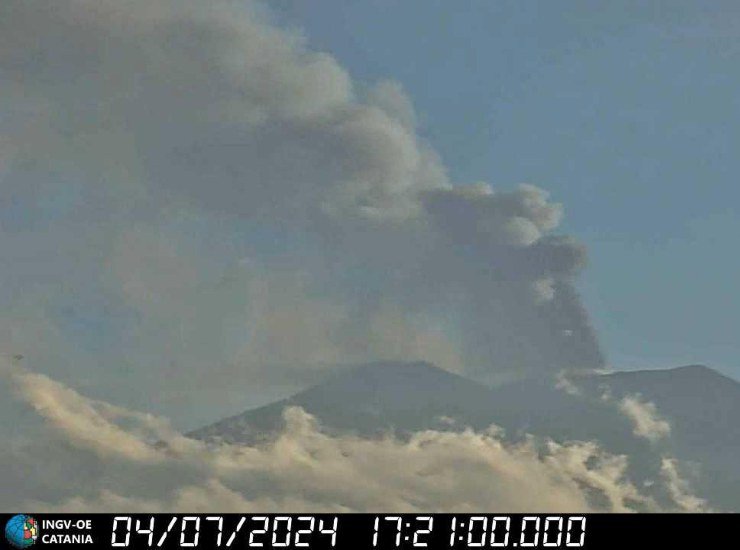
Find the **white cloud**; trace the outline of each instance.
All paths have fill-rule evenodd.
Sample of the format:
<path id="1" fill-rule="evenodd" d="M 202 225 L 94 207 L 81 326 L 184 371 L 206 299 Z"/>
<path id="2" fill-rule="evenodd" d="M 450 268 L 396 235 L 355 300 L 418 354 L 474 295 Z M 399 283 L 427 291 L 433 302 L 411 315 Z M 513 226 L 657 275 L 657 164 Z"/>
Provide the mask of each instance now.
<path id="1" fill-rule="evenodd" d="M 632 422 L 634 426 L 634 434 L 639 437 L 642 437 L 651 441 L 656 442 L 670 435 L 670 424 L 659 416 L 657 409 L 654 403 L 643 401 L 639 395 L 629 395 L 622 398 L 618 403 L 620 411 L 628 417 Z"/>
<path id="2" fill-rule="evenodd" d="M 89 399 L 48 378 L 5 363 L 1 373 L 13 383 L 19 396 L 39 414 L 46 426 L 45 437 L 3 452 L 2 463 L 19 459 L 15 453 L 25 453 L 31 461 L 43 449 L 42 463 L 53 465 L 36 478 L 19 476 L 15 481 L 24 486 L 24 492 L 8 491 L 0 505 L 4 509 L 28 507 L 39 510 L 91 511 L 112 510 L 236 510 L 243 511 L 311 510 L 358 511 L 379 509 L 441 511 L 499 510 L 504 511 L 656 510 L 658 506 L 624 479 L 628 458 L 608 455 L 592 443 L 574 442 L 565 445 L 529 438 L 517 443 L 504 443 L 497 428 L 484 432 L 418 432 L 406 441 L 393 438 L 367 439 L 351 436 L 334 436 L 323 433 L 313 418 L 297 407 L 285 410 L 286 429 L 272 442 L 257 446 L 209 445 L 179 436 L 161 419 Z M 680 494 L 682 506 L 696 504 L 682 486 Z M 680 488 L 680 478 L 672 471 L 673 482 Z M 33 468 L 27 475 L 39 475 Z"/>
<path id="3" fill-rule="evenodd" d="M 2 375 L 14 383 L 18 396 L 44 420 L 46 427 L 44 440 L 30 440 L 12 452 L 25 453 L 32 459 L 43 446 L 43 463 L 53 465 L 53 476 L 48 469 L 38 479 L 36 470 L 21 474 L 16 482 L 25 489 L 21 492 L 6 491 L 1 508 L 31 507 L 38 510 L 94 511 L 109 510 L 263 510 L 322 510 L 357 511 L 377 509 L 443 511 L 456 510 L 557 511 L 657 509 L 657 505 L 624 479 L 627 458 L 607 455 L 592 443 L 575 442 L 564 445 L 529 438 L 517 444 L 504 443 L 497 428 L 482 433 L 423 431 L 404 441 L 389 436 L 379 439 L 327 435 L 302 409 L 292 408 L 285 411 L 286 429 L 273 441 L 259 446 L 209 445 L 177 435 L 164 420 L 87 398 L 49 378 L 3 362 Z M 688 507 L 698 503 L 687 493 L 674 469 L 670 471 L 673 482 L 680 490 L 681 502 Z M 1 461 L 19 460 L 6 450 Z M 593 493 L 600 495 L 598 502 L 590 498 Z"/>
<path id="4" fill-rule="evenodd" d="M 665 457 L 661 462 L 661 474 L 670 495 L 679 508 L 683 510 L 698 511 L 712 511 L 706 501 L 692 494 L 689 484 L 685 478 L 680 475 L 678 462 L 676 459 Z"/>

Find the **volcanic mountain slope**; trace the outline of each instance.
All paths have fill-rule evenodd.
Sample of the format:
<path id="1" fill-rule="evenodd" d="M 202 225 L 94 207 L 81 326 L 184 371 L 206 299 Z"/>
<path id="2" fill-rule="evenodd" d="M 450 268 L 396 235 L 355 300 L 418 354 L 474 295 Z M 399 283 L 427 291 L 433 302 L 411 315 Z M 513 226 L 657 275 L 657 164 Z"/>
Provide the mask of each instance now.
<path id="1" fill-rule="evenodd" d="M 197 439 L 254 444 L 274 436 L 283 426 L 283 409 L 297 405 L 317 418 L 323 429 L 331 433 L 352 433 L 373 438 L 391 432 L 400 437 L 424 429 L 459 430 L 470 427 L 479 431 L 493 424 L 503 427 L 509 439 L 516 439 L 526 434 L 549 437 L 557 441 L 596 441 L 608 452 L 629 456 L 630 476 L 634 482 L 644 486 L 650 485 L 659 474 L 664 456 L 675 457 L 693 473 L 693 486 L 696 493 L 720 509 L 740 510 L 740 431 L 736 425 L 740 415 L 740 384 L 706 367 L 692 366 L 663 370 L 584 375 L 570 378 L 569 391 L 557 387 L 555 380 L 527 380 L 491 388 L 423 362 L 411 363 L 375 363 L 342 370 L 322 383 L 283 400 L 230 417 L 187 434 Z M 647 438 L 636 429 L 635 421 L 620 408 L 628 397 L 643 403 L 652 403 L 659 418 L 668 422 L 671 428 L 657 438 Z"/>
<path id="2" fill-rule="evenodd" d="M 494 409 L 489 388 L 426 363 L 414 363 L 374 363 L 344 370 L 322 383 L 286 399 L 220 421 L 188 434 L 199 439 L 219 438 L 229 442 L 255 442 L 282 428 L 282 411 L 287 407 L 298 406 L 315 416 L 328 431 L 351 432 L 366 436 L 377 435 L 392 430 L 402 433 L 432 428 L 443 428 L 452 417 L 474 427 L 490 425 Z"/>

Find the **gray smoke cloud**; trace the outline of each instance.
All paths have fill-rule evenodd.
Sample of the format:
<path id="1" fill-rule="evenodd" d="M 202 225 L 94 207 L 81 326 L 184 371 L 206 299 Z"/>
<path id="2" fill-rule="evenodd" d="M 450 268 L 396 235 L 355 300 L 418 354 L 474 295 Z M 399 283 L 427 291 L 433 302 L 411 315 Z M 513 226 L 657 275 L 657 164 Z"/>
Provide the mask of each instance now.
<path id="1" fill-rule="evenodd" d="M 252 3 L 146 0 L 5 0 L 0 6 L 0 200 L 2 211 L 0 245 L 7 268 L 0 276 L 0 343 L 5 351 L 27 355 L 40 371 L 132 406 L 178 415 L 191 425 L 208 419 L 191 411 L 242 406 L 248 393 L 255 402 L 269 400 L 273 386 L 302 386 L 328 366 L 378 359 L 422 359 L 483 379 L 603 367 L 604 359 L 572 283 L 585 259 L 582 246 L 556 234 L 562 211 L 532 184 L 502 192 L 487 184 L 453 185 L 435 151 L 417 134 L 412 104 L 398 84 L 386 81 L 369 90 L 359 89 L 331 55 L 312 51 L 299 33 L 276 28 L 264 6 Z"/>

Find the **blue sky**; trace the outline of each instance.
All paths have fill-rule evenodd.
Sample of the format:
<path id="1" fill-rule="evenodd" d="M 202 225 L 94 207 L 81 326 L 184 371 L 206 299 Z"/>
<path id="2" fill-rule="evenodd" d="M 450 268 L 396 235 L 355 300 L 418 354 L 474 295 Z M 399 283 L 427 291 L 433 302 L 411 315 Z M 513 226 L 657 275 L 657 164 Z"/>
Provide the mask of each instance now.
<path id="1" fill-rule="evenodd" d="M 446 508 L 506 506 L 508 496 L 554 494 L 553 508 L 584 508 L 607 501 L 580 490 L 588 481 L 618 509 L 674 510 L 733 505 L 731 483 L 736 448 L 712 444 L 701 454 L 680 443 L 696 439 L 692 426 L 716 413 L 717 407 L 694 419 L 691 404 L 705 395 L 690 376 L 685 415 L 670 414 L 675 402 L 615 391 L 593 419 L 619 429 L 615 439 L 592 422 L 567 434 L 539 415 L 558 409 L 534 399 L 521 426 L 504 426 L 517 442 L 512 448 L 501 430 L 441 435 L 442 451 L 435 452 L 433 431 L 411 441 L 346 439 L 292 409 L 275 444 L 227 450 L 228 469 L 210 445 L 205 456 L 170 430 L 186 431 L 280 400 L 342 371 L 353 381 L 350 365 L 423 360 L 482 384 L 529 380 L 539 394 L 549 386 L 567 389 L 567 373 L 705 363 L 740 379 L 737 234 L 738 74 L 738 4 L 669 2 L 352 0 L 0 0 L 0 409 L 1 467 L 12 473 L 2 495 L 22 494 L 49 507 L 102 509 L 121 505 L 189 509 L 213 496 L 213 508 L 300 505 L 364 510 L 386 502 Z M 323 479 L 304 475 L 327 457 L 353 480 L 378 479 L 373 494 L 316 493 Z M 419 471 L 451 472 L 448 494 L 419 485 Z M 495 478 L 515 464 L 520 478 L 546 485 L 518 491 Z M 361 403 L 346 395 L 361 417 L 381 412 L 383 399 Z M 456 475 L 464 469 L 479 477 L 482 463 L 493 466 L 480 480 Z M 401 475 L 387 465 L 410 462 L 424 460 Z M 300 479 L 272 492 L 273 479 Z M 400 393 L 429 388 L 413 379 Z M 691 459 L 691 475 L 684 477 L 682 462 Z M 625 439 L 629 425 L 642 442 Z M 706 480 L 693 465 L 706 461 Z M 592 263 L 582 271 L 587 247 Z"/>
<path id="2" fill-rule="evenodd" d="M 569 287 L 580 263 L 580 248 L 549 233 L 573 235 L 588 247 L 590 263 L 576 280 L 611 366 L 624 370 L 703 363 L 740 378 L 740 295 L 735 290 L 740 268 L 734 240 L 740 233 L 738 210 L 738 67 L 740 9 L 730 4 L 634 3 L 601 6 L 588 2 L 307 2 L 276 0 L 267 14 L 279 28 L 296 29 L 305 36 L 305 46 L 252 14 L 250 3 L 157 3 L 162 21 L 154 25 L 145 0 L 130 14 L 118 13 L 116 0 L 86 19 L 76 1 L 60 4 L 69 26 L 47 11 L 17 0 L 0 24 L 0 141 L 0 243 L 5 265 L 0 274 L 0 354 L 23 355 L 28 366 L 99 398 L 173 417 L 190 427 L 284 396 L 317 380 L 325 366 L 376 360 L 426 360 L 486 382 L 604 365 L 591 329 Z M 410 124 L 404 95 L 383 80 L 399 81 L 417 110 L 418 129 Z M 541 192 L 519 183 L 538 185 L 565 207 L 564 223 Z"/>
<path id="3" fill-rule="evenodd" d="M 617 368 L 665 367 L 700 362 L 740 377 L 738 326 L 740 322 L 740 260 L 735 242 L 740 231 L 737 143 L 740 139 L 738 86 L 740 82 L 740 8 L 732 2 L 597 3 L 587 2 L 390 2 L 329 1 L 318 4 L 281 0 L 273 4 L 278 22 L 303 30 L 311 47 L 332 53 L 361 84 L 384 78 L 399 80 L 414 100 L 423 134 L 441 154 L 455 182 L 487 181 L 500 188 L 527 181 L 549 190 L 567 211 L 561 231 L 574 235 L 588 246 L 590 263 L 579 283 L 612 364 Z"/>

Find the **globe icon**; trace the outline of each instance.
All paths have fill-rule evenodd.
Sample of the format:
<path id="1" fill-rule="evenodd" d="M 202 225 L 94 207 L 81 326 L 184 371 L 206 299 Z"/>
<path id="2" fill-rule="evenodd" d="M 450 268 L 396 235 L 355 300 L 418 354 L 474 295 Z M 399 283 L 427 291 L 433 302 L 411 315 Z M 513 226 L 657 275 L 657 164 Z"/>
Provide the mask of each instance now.
<path id="1" fill-rule="evenodd" d="M 37 538 L 37 524 L 35 519 L 29 515 L 19 514 L 14 516 L 7 522 L 5 530 L 5 535 L 8 542 L 14 547 L 20 549 L 27 548 L 34 544 Z"/>

